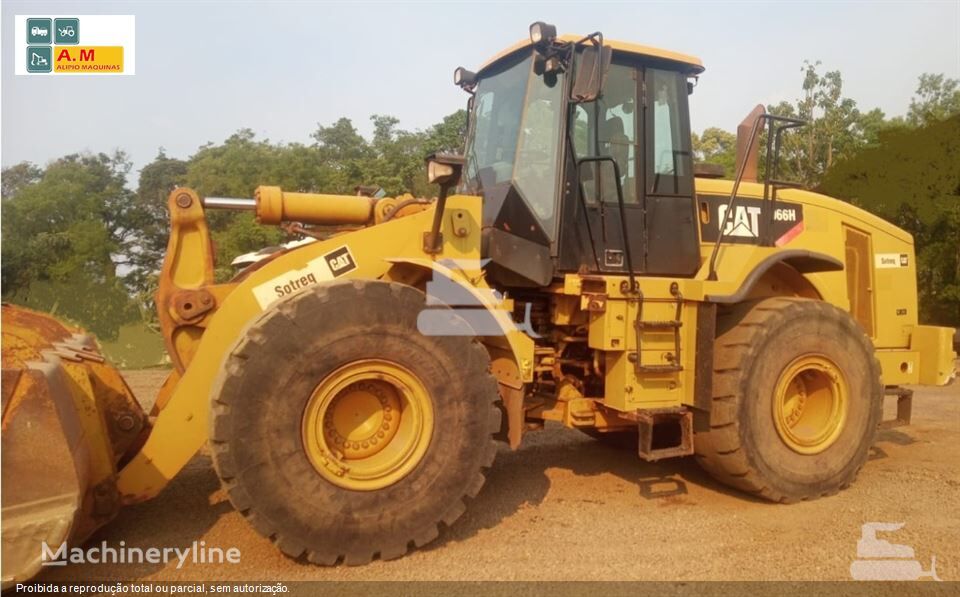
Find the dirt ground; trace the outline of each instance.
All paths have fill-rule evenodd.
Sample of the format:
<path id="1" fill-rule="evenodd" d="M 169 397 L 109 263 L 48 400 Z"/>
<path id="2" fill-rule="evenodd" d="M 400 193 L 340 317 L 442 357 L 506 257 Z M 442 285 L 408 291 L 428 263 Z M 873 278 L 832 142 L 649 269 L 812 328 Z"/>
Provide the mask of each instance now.
<path id="1" fill-rule="evenodd" d="M 942 580 L 960 580 L 960 383 L 948 387 L 916 390 L 912 426 L 881 432 L 870 459 L 853 486 L 835 497 L 791 505 L 775 505 L 750 498 L 715 483 L 690 458 L 648 464 L 627 452 L 604 446 L 577 432 L 555 427 L 528 435 L 519 452 L 502 448 L 482 492 L 453 527 L 443 530 L 437 542 L 402 559 L 359 567 L 322 568 L 289 559 L 258 534 L 231 508 L 205 453 L 198 454 L 162 494 L 151 502 L 127 508 L 91 542 L 144 547 L 188 547 L 194 542 L 241 550 L 241 564 L 131 565 L 73 565 L 47 571 L 38 581 L 90 579 L 119 580 L 648 580 L 847 580 L 864 522 L 903 522 L 905 526 L 885 539 L 911 546 L 925 571 L 935 555 L 937 573 Z M 125 372 L 138 397 L 153 397 L 165 372 L 150 370 Z M 888 417 L 896 399 L 890 398 L 887 405 Z"/>

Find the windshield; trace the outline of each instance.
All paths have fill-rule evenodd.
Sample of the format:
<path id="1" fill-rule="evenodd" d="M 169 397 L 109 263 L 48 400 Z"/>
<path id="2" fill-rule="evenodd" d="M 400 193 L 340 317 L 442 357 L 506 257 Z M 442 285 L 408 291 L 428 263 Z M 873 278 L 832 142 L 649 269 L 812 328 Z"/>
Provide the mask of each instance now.
<path id="1" fill-rule="evenodd" d="M 466 152 L 466 185 L 480 190 L 511 181 L 541 222 L 546 233 L 552 237 L 554 228 L 560 126 L 562 111 L 563 76 L 553 78 L 535 75 L 532 70 L 532 54 L 505 64 L 479 80 L 475 95 Z"/>

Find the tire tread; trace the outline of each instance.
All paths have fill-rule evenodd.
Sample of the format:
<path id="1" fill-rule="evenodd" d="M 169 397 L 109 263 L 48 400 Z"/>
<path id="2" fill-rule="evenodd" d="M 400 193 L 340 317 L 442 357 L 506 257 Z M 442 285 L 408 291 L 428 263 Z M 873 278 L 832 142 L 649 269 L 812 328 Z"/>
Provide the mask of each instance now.
<path id="1" fill-rule="evenodd" d="M 880 366 L 869 338 L 847 313 L 826 302 L 790 297 L 776 297 L 738 305 L 724 317 L 725 326 L 718 321 L 718 336 L 716 346 L 710 432 L 697 433 L 695 440 L 696 459 L 702 468 L 720 482 L 773 502 L 788 503 L 834 493 L 850 485 L 866 461 L 866 456 L 857 463 L 850 479 L 838 486 L 816 495 L 794 495 L 775 489 L 751 460 L 743 443 L 738 413 L 745 393 L 746 373 L 758 359 L 766 338 L 788 320 L 797 317 L 838 317 L 851 321 L 858 341 L 871 357 L 874 382 L 880 385 Z M 867 440 L 872 444 L 876 431 Z M 882 402 L 872 407 L 882 409 Z"/>
<path id="2" fill-rule="evenodd" d="M 454 497 L 446 510 L 419 525 L 402 544 L 395 541 L 370 546 L 346 545 L 332 549 L 308 545 L 299 538 L 279 531 L 271 519 L 277 515 L 254 501 L 243 479 L 243 471 L 239 471 L 231 438 L 243 425 L 231 403 L 239 395 L 239 391 L 228 391 L 233 384 L 241 384 L 244 369 L 266 343 L 269 337 L 278 334 L 300 335 L 304 333 L 294 322 L 307 311 L 319 310 L 332 301 L 359 294 L 381 299 L 395 308 L 405 301 L 411 301 L 411 287 L 391 282 L 356 280 L 318 286 L 311 292 L 300 293 L 267 310 L 250 324 L 226 359 L 212 399 L 210 430 L 210 445 L 214 467 L 231 502 L 257 532 L 272 541 L 283 553 L 293 558 L 304 556 L 311 563 L 328 566 L 344 563 L 348 565 L 364 565 L 375 558 L 394 559 L 407 554 L 411 546 L 422 547 L 438 537 L 440 524 L 450 526 L 467 510 L 465 501 L 474 498 L 486 482 L 485 472 L 493 463 L 498 448 L 494 437 L 500 428 L 501 412 L 496 404 L 499 399 L 496 380 L 489 368 L 489 356 L 485 347 L 476 339 L 457 338 L 462 342 L 468 342 L 461 365 L 461 374 L 490 398 L 487 416 L 480 418 L 485 426 L 486 444 L 481 448 L 480 465 L 461 495 Z"/>

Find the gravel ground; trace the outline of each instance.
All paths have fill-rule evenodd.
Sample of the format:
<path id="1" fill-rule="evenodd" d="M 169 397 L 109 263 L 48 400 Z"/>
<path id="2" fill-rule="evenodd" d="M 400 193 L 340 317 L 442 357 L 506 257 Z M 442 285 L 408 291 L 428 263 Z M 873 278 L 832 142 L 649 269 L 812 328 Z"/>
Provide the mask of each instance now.
<path id="1" fill-rule="evenodd" d="M 402 559 L 356 567 L 322 568 L 289 559 L 256 533 L 229 504 L 205 453 L 198 454 L 156 500 L 127 508 L 91 541 L 147 547 L 188 547 L 195 541 L 223 548 L 238 547 L 242 554 L 239 565 L 137 565 L 74 565 L 47 571 L 39 580 L 98 579 L 121 580 L 666 580 L 847 580 L 863 522 L 904 522 L 904 528 L 885 538 L 911 547 L 925 571 L 935 555 L 937 574 L 944 580 L 960 580 L 960 383 L 948 387 L 917 389 L 912 426 L 881 432 L 871 458 L 852 487 L 834 497 L 791 505 L 776 505 L 749 498 L 714 482 L 690 458 L 647 464 L 628 453 L 602 445 L 577 432 L 555 427 L 529 434 L 518 452 L 502 448 L 482 492 L 453 527 L 443 530 L 437 542 Z M 144 402 L 149 403 L 164 377 L 164 371 L 126 371 L 126 377 Z"/>

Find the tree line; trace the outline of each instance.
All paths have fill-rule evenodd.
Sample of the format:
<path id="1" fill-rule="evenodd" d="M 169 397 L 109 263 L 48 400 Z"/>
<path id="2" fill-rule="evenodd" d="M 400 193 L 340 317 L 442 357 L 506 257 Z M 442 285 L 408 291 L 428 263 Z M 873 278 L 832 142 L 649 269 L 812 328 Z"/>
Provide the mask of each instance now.
<path id="1" fill-rule="evenodd" d="M 277 143 L 257 138 L 250 129 L 241 129 L 221 143 L 206 143 L 187 159 L 168 157 L 163 150 L 140 171 L 136 190 L 130 188 L 131 162 L 124 152 L 67 155 L 40 167 L 26 162 L 2 169 L 2 300 L 23 304 L 73 320 L 105 339 L 115 338 L 121 324 L 154 319 L 152 297 L 169 232 L 165 198 L 174 186 L 190 186 L 204 196 L 248 197 L 258 184 L 273 184 L 289 190 L 352 194 L 357 185 L 378 185 L 390 196 L 406 192 L 429 197 L 434 191 L 426 182 L 423 159 L 430 151 L 460 151 L 467 117 L 461 109 L 422 131 L 402 130 L 396 117 L 373 115 L 371 138 L 363 137 L 348 118 L 317 127 L 308 143 Z M 803 66 L 800 98 L 767 107 L 772 113 L 803 118 L 810 124 L 787 138 L 783 149 L 781 178 L 801 181 L 810 188 L 850 201 L 913 233 L 917 245 L 922 320 L 960 326 L 960 89 L 957 81 L 940 75 L 923 75 L 905 116 L 888 119 L 880 110 L 861 111 L 854 100 L 844 97 L 840 72 L 819 73 L 820 63 L 807 63 Z M 221 281 L 231 276 L 230 262 L 235 256 L 287 240 L 283 229 L 257 226 L 249 213 L 215 211 L 208 214 Z M 696 160 L 722 165 L 731 177 L 735 158 L 735 135 L 717 127 L 692 135 Z"/>
<path id="2" fill-rule="evenodd" d="M 71 154 L 52 161 L 43 168 L 24 162 L 2 170 L 2 251 L 0 271 L 3 300 L 21 304 L 77 322 L 104 339 L 114 339 L 123 324 L 154 319 L 153 296 L 170 229 L 166 205 L 169 192 L 177 186 L 190 186 L 204 196 L 249 197 L 256 186 L 269 183 L 291 191 L 353 194 L 356 185 L 380 185 L 390 196 L 408 192 L 427 197 L 432 192 L 425 175 L 424 158 L 431 151 L 459 151 L 465 131 L 466 113 L 460 109 L 424 131 L 400 130 L 396 117 L 373 115 L 373 134 L 370 140 L 363 138 L 349 119 L 342 118 L 328 126 L 319 126 L 312 134 L 313 144 L 277 143 L 257 138 L 250 129 L 241 129 L 220 144 L 208 143 L 186 160 L 168 157 L 163 150 L 141 170 L 136 190 L 129 188 L 131 164 L 126 153 Z M 234 274 L 229 264 L 235 256 L 288 240 L 288 234 L 282 228 L 257 226 L 251 213 L 212 211 L 207 215 L 216 252 L 217 276 L 222 282 Z"/>

